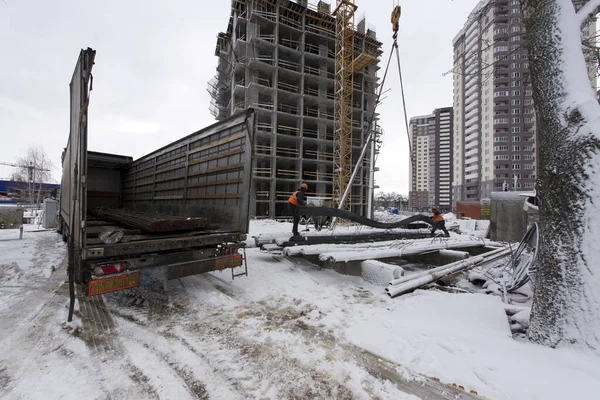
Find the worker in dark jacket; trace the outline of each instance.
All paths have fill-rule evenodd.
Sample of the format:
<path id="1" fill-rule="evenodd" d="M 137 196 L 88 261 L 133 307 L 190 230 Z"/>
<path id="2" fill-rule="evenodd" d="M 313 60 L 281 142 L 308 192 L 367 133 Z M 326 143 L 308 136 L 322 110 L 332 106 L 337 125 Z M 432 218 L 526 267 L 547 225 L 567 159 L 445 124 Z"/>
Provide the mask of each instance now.
<path id="1" fill-rule="evenodd" d="M 432 217 L 433 221 L 433 225 L 431 233 L 432 237 L 433 236 L 436 230 L 440 229 L 444 232 L 446 237 L 450 236 L 445 226 L 445 220 L 442 213 L 438 210 L 437 206 L 433 205 L 435 206 L 432 206 L 432 211 L 433 215 Z"/>
<path id="2" fill-rule="evenodd" d="M 298 229 L 298 225 L 300 218 L 300 208 L 306 205 L 306 192 L 309 186 L 305 183 L 302 183 L 299 189 L 294 192 L 290 197 L 288 201 L 288 206 L 289 210 L 293 217 L 293 236 L 300 236 Z"/>

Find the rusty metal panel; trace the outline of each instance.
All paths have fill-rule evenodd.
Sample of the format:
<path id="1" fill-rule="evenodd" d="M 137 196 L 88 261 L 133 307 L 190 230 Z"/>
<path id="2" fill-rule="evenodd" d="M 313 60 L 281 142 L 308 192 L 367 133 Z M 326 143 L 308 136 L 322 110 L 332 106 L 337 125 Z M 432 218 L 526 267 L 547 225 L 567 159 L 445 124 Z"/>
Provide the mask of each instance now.
<path id="1" fill-rule="evenodd" d="M 169 280 L 181 278 L 187 276 L 229 268 L 234 268 L 242 265 L 243 259 L 240 254 L 228 256 L 211 258 L 204 260 L 187 263 L 179 265 L 175 265 L 168 267 L 167 278 Z"/>
<path id="2" fill-rule="evenodd" d="M 248 227 L 251 180 L 251 169 L 253 156 L 252 147 L 255 125 L 255 111 L 250 109 L 183 138 L 137 160 L 124 168 L 122 179 L 122 192 L 123 206 L 139 212 L 155 213 L 188 217 L 201 217 L 207 219 L 221 230 L 247 233 Z"/>

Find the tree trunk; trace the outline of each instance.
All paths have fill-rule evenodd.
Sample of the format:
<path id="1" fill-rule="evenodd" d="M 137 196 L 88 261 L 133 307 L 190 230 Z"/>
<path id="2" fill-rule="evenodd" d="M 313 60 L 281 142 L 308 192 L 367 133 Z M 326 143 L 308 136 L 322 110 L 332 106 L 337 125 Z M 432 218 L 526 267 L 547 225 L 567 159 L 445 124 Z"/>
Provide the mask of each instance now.
<path id="1" fill-rule="evenodd" d="M 600 169 L 599 139 L 600 131 L 600 109 L 588 79 L 585 61 L 581 48 L 580 25 L 571 0 L 523 0 L 524 20 L 528 39 L 529 61 L 538 132 L 537 144 L 540 155 L 537 188 L 539 201 L 542 244 L 539 255 L 534 298 L 529 331 L 529 340 L 552 347 L 573 344 L 590 347 L 600 353 L 600 249 L 596 242 L 600 237 L 600 221 L 593 203 L 600 200 L 598 173 Z"/>

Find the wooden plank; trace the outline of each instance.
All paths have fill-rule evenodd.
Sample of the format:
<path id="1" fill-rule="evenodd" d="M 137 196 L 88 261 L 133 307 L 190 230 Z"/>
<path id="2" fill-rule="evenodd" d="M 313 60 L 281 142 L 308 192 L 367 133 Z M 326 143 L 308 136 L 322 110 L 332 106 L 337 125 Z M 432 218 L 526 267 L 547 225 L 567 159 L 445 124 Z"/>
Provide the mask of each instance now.
<path id="1" fill-rule="evenodd" d="M 242 163 L 236 163 L 238 164 L 233 164 L 221 167 L 214 168 L 201 171 L 188 174 L 188 177 L 194 176 L 203 175 L 215 172 L 219 172 L 229 170 L 243 168 L 244 164 Z"/>
<path id="2" fill-rule="evenodd" d="M 183 195 L 178 195 L 180 196 L 156 196 L 151 199 L 153 200 L 181 200 L 184 198 Z"/>
<path id="3" fill-rule="evenodd" d="M 226 157 L 233 155 L 244 153 L 244 149 L 240 148 L 241 149 L 238 149 L 222 153 L 196 160 L 189 162 L 188 166 L 189 165 L 195 165 L 200 163 L 209 161 Z"/>
<path id="4" fill-rule="evenodd" d="M 200 187 L 213 186 L 222 185 L 233 184 L 242 183 L 242 179 L 237 178 L 235 179 L 224 180 L 209 182 L 193 184 L 188 184 L 188 188 Z"/>
<path id="5" fill-rule="evenodd" d="M 157 174 L 174 170 L 184 168 L 186 167 L 186 164 L 184 162 L 183 164 L 174 166 L 166 167 L 162 169 L 158 170 L 155 171 L 155 174 Z"/>
<path id="6" fill-rule="evenodd" d="M 216 147 L 220 145 L 228 143 L 244 137 L 246 136 L 246 133 L 243 129 L 241 132 L 237 134 L 230 137 L 226 138 L 220 140 L 191 150 L 189 154 L 194 154 L 201 151 Z"/>
<path id="7" fill-rule="evenodd" d="M 233 194 L 210 194 L 200 195 L 188 196 L 187 199 L 228 199 L 241 198 L 241 194 L 237 193 Z"/>

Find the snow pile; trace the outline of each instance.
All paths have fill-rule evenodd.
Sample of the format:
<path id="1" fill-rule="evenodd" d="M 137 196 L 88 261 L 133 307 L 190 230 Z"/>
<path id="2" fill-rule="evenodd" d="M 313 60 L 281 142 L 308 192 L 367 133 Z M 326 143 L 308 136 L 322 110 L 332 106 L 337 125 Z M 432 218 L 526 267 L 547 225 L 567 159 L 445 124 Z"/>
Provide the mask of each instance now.
<path id="1" fill-rule="evenodd" d="M 469 391 L 473 390 L 486 397 L 497 399 L 534 399 L 596 398 L 600 388 L 600 365 L 596 357 L 571 349 L 552 349 L 513 340 L 504 307 L 499 297 L 474 294 L 452 294 L 429 291 L 418 291 L 413 294 L 401 297 L 390 312 L 383 311 L 347 330 L 348 337 L 354 343 L 384 358 L 405 366 L 414 371 L 440 379 L 443 383 L 462 385 Z"/>
<path id="2" fill-rule="evenodd" d="M 464 234 L 484 238 L 488 236 L 490 227 L 490 221 L 488 220 L 459 219 L 454 221 L 454 223 L 457 224 L 461 234 Z"/>
<path id="3" fill-rule="evenodd" d="M 388 223 L 393 223 L 401 221 L 409 217 L 407 216 L 409 215 L 395 214 L 391 213 L 387 211 L 375 211 L 373 217 L 374 220 L 379 222 Z"/>
<path id="4" fill-rule="evenodd" d="M 362 262 L 361 263 L 361 275 L 363 279 L 375 285 L 384 286 L 388 284 L 391 280 L 399 278 L 404 275 L 404 270 L 400 267 L 396 265 L 384 263 L 376 260 L 367 260 Z"/>

